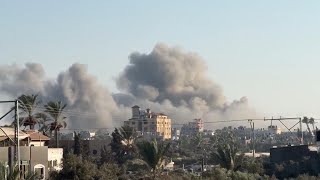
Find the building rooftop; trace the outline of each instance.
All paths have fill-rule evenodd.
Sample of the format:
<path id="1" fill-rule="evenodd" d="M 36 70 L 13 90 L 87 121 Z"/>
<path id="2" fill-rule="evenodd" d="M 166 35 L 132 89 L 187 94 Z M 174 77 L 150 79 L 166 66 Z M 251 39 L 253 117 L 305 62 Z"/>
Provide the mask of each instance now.
<path id="1" fill-rule="evenodd" d="M 0 127 L 0 134 L 1 140 L 4 140 L 8 138 L 8 135 L 10 138 L 14 138 L 15 133 L 15 129 L 11 127 Z M 19 134 L 19 138 L 20 140 L 25 138 L 29 136 L 29 135 L 25 133 L 22 131 L 20 131 Z"/>
<path id="2" fill-rule="evenodd" d="M 28 134 L 31 141 L 49 141 L 50 139 L 50 138 L 37 131 L 33 130 L 30 130 L 26 131 L 26 134 Z"/>

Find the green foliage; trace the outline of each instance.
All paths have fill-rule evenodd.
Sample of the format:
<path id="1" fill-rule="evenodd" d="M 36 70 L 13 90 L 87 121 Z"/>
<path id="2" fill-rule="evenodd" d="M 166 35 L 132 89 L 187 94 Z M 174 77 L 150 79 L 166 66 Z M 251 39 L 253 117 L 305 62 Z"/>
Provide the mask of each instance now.
<path id="1" fill-rule="evenodd" d="M 245 157 L 244 156 L 240 170 L 244 172 L 256 174 L 260 174 L 260 175 L 264 174 L 264 170 L 263 163 L 261 158 Z"/>
<path id="2" fill-rule="evenodd" d="M 53 102 L 55 101 L 51 101 L 44 105 L 45 109 L 45 113 L 47 113 L 48 114 L 51 121 L 53 121 L 50 125 L 50 131 L 54 131 L 55 135 L 55 143 L 57 148 L 59 147 L 58 132 L 62 126 L 64 129 L 67 125 L 67 123 L 65 121 L 66 117 L 62 115 L 63 112 L 67 105 L 62 103 L 61 101 Z"/>
<path id="3" fill-rule="evenodd" d="M 101 180 L 116 179 L 117 179 L 118 176 L 120 172 L 120 170 L 117 165 L 117 164 L 104 163 L 98 170 L 98 175 L 97 179 Z"/>
<path id="4" fill-rule="evenodd" d="M 238 170 L 241 166 L 244 155 L 243 154 L 237 155 L 238 151 L 237 147 L 233 144 L 219 144 L 216 151 L 215 151 L 211 154 L 213 161 L 220 165 L 223 168 L 225 168 L 229 170 Z"/>
<path id="5" fill-rule="evenodd" d="M 112 153 L 107 147 L 107 146 L 104 145 L 101 149 L 100 152 L 100 165 L 108 162 L 113 162 L 113 158 Z"/>
<path id="6" fill-rule="evenodd" d="M 193 136 L 192 136 L 191 140 L 193 147 L 201 148 L 203 145 L 203 137 L 202 133 L 198 133 L 196 134 Z"/>
<path id="7" fill-rule="evenodd" d="M 201 176 L 205 179 L 216 180 L 255 180 L 257 179 L 264 180 L 271 179 L 267 176 L 261 176 L 258 174 L 249 173 L 237 171 L 228 171 L 227 169 L 221 168 L 215 168 L 211 171 L 203 173 L 203 176 Z"/>
<path id="8" fill-rule="evenodd" d="M 115 128 L 114 132 L 112 134 L 112 140 L 110 144 L 112 153 L 114 154 L 115 159 L 119 164 L 123 164 L 124 163 L 129 159 L 133 159 L 134 156 L 136 151 L 135 141 L 136 135 L 134 129 L 128 126 L 123 126 L 120 128 Z"/>
<path id="9" fill-rule="evenodd" d="M 96 164 L 88 160 L 84 159 L 80 156 L 77 156 L 73 154 L 68 154 L 64 160 L 63 161 L 63 168 L 61 172 L 55 177 L 58 179 L 73 179 L 86 180 L 95 179 L 98 175 L 98 170 Z"/>
<path id="10" fill-rule="evenodd" d="M 165 143 L 163 142 L 159 143 L 158 144 L 156 140 L 154 140 L 150 142 L 148 141 L 143 141 L 137 144 L 139 151 L 139 153 L 144 161 L 145 161 L 154 173 L 163 165 L 164 156 L 170 147 L 170 143 Z"/>
<path id="11" fill-rule="evenodd" d="M 73 153 L 78 156 L 82 154 L 82 149 L 81 138 L 79 133 L 74 132 L 74 151 Z"/>
<path id="12" fill-rule="evenodd" d="M 31 128 L 29 129 L 34 129 L 35 123 L 36 125 L 39 121 L 37 117 L 39 113 L 36 112 L 37 107 L 39 106 L 41 102 L 39 99 L 37 93 L 36 95 L 32 94 L 33 95 L 26 95 L 24 94 L 19 97 L 18 98 L 19 104 L 19 108 L 22 112 L 21 113 L 22 118 L 18 121 L 23 121 L 19 124 L 21 125 L 21 123 L 25 126 L 29 126 Z"/>

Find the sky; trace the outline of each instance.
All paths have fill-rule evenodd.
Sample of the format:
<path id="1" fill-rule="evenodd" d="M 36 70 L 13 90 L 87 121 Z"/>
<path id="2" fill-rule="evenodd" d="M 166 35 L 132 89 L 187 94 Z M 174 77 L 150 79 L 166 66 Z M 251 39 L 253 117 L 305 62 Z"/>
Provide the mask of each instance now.
<path id="1" fill-rule="evenodd" d="M 76 62 L 87 64 L 89 72 L 97 76 L 100 82 L 114 92 L 118 92 L 114 80 L 129 62 L 128 56 L 133 52 L 149 53 L 157 43 L 161 42 L 173 47 L 177 46 L 200 55 L 205 61 L 207 65 L 209 76 L 223 88 L 226 98 L 231 101 L 246 96 L 249 100 L 250 105 L 263 116 L 285 116 L 289 117 L 306 116 L 320 117 L 319 105 L 320 99 L 319 67 L 320 47 L 320 1 L 287 0 L 279 1 L 152 1 L 143 0 L 139 1 L 35 1 L 11 1 L 0 1 L 0 64 L 23 64 L 27 62 L 34 62 L 41 63 L 49 76 L 55 77 L 59 72 L 63 71 Z"/>

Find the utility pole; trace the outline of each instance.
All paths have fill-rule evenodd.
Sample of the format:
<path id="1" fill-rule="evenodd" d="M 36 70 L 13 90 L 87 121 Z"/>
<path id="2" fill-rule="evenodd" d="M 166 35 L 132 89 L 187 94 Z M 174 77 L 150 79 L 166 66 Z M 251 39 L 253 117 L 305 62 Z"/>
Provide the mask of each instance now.
<path id="1" fill-rule="evenodd" d="M 20 151 L 19 134 L 20 129 L 19 131 L 20 124 L 19 119 L 19 102 L 17 99 L 15 102 L 15 123 L 16 121 L 15 126 L 15 144 L 16 142 L 15 151 L 15 161 L 17 162 L 19 171 L 20 171 Z"/>
<path id="2" fill-rule="evenodd" d="M 13 160 L 16 166 L 17 164 L 20 172 L 20 156 L 19 139 L 19 110 L 18 108 L 19 104 L 18 100 L 13 100 L 15 101 L 0 101 L 0 103 L 13 103 L 16 105 L 9 110 L 11 111 L 9 111 L 2 116 L 0 117 L 0 121 L 1 120 L 13 111 L 15 111 L 15 120 L 14 139 L 14 155 L 13 159 L 10 160 L 10 164 L 13 165 L 15 165 L 12 162 Z M 3 129 L 2 131 L 4 132 Z"/>
<path id="3" fill-rule="evenodd" d="M 253 147 L 252 148 L 253 158 L 255 158 L 255 137 L 254 128 L 254 124 L 253 120 L 248 120 L 250 124 L 252 132 L 252 136 L 251 141 L 252 139 L 252 145 Z"/>
<path id="4" fill-rule="evenodd" d="M 301 135 L 301 143 L 303 146 L 304 142 L 303 134 L 302 125 L 302 118 L 299 118 L 300 129 Z"/>

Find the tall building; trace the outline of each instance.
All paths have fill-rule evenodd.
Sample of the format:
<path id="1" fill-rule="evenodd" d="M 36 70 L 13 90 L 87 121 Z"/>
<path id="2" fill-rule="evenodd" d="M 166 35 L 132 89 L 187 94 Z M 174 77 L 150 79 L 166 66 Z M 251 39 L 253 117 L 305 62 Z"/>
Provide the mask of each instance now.
<path id="1" fill-rule="evenodd" d="M 163 140 L 170 139 L 171 139 L 171 119 L 166 115 L 162 113 L 155 113 L 150 111 L 152 110 L 148 109 L 144 110 L 140 110 L 140 107 L 136 105 L 132 107 L 132 116 L 129 120 L 124 122 L 124 125 L 127 125 L 133 128 L 138 132 L 141 132 L 142 135 L 147 136 L 152 136 L 162 138 Z"/>
<path id="2" fill-rule="evenodd" d="M 187 123 L 189 124 L 184 124 L 181 129 L 181 135 L 189 135 L 196 134 L 200 132 L 203 132 L 204 128 L 202 119 L 194 119 L 194 121 L 190 122 Z"/>

